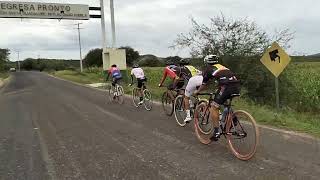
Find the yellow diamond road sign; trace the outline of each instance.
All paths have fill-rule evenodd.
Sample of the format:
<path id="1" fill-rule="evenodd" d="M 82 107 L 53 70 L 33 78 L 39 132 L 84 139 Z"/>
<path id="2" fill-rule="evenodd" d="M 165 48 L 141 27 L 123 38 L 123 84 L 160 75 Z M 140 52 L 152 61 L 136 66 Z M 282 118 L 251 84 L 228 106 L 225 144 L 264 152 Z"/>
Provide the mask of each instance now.
<path id="1" fill-rule="evenodd" d="M 291 60 L 288 54 L 280 47 L 278 43 L 274 42 L 271 46 L 262 57 L 260 60 L 274 75 L 274 76 L 278 77 L 288 64 L 289 64 Z"/>

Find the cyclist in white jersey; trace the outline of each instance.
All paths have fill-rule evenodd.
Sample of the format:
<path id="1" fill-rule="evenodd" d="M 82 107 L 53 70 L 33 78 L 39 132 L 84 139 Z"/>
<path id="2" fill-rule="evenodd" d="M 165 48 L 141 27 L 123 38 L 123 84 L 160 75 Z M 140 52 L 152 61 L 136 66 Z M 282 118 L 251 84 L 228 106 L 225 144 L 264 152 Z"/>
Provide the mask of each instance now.
<path id="1" fill-rule="evenodd" d="M 138 93 L 139 91 L 140 102 L 137 104 L 141 105 L 143 102 L 143 97 L 142 93 L 143 89 L 142 90 L 143 82 L 145 82 L 147 80 L 144 74 L 144 72 L 142 68 L 140 68 L 138 64 L 134 64 L 133 67 L 133 69 L 131 71 L 131 82 L 130 87 L 133 83 L 133 75 L 137 80 L 137 86 L 139 89 Z"/>

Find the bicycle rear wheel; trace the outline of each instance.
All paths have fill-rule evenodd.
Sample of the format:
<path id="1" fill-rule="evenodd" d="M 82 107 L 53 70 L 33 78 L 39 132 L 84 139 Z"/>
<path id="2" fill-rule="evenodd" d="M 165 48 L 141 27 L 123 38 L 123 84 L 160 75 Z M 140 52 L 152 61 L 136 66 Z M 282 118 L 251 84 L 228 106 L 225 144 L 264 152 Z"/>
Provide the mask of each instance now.
<path id="1" fill-rule="evenodd" d="M 167 91 L 163 93 L 162 98 L 162 106 L 164 111 L 167 116 L 172 116 L 174 110 L 174 106 L 173 101 L 170 97 Z"/>
<path id="2" fill-rule="evenodd" d="M 150 111 L 152 108 L 152 104 L 153 104 L 152 100 L 152 96 L 150 91 L 147 89 L 146 88 L 143 92 L 144 104 L 146 110 Z"/>
<path id="3" fill-rule="evenodd" d="M 195 125 L 200 132 L 205 135 L 209 135 L 212 134 L 213 128 L 213 124 L 210 116 L 210 112 L 208 108 L 207 110 L 208 102 L 204 101 L 203 101 L 197 105 L 195 112 L 195 122 L 194 120 Z"/>
<path id="4" fill-rule="evenodd" d="M 183 127 L 187 124 L 184 121 L 187 115 L 186 114 L 184 106 L 184 96 L 182 95 L 180 95 L 175 98 L 174 107 L 174 113 L 176 121 L 179 126 Z"/>
<path id="5" fill-rule="evenodd" d="M 229 147 L 232 152 L 238 159 L 243 160 L 247 160 L 251 159 L 254 155 L 256 151 L 259 140 L 259 131 L 256 123 L 253 117 L 248 113 L 244 111 L 240 110 L 233 113 L 231 117 L 229 114 L 227 121 L 226 128 L 227 139 L 229 146 Z"/>
<path id="6" fill-rule="evenodd" d="M 118 85 L 117 90 L 117 96 L 116 97 L 117 101 L 119 104 L 123 104 L 124 100 L 123 93 L 124 95 L 124 91 L 122 86 Z"/>
<path id="7" fill-rule="evenodd" d="M 133 103 L 135 107 L 139 107 L 139 104 L 138 103 L 140 102 L 140 98 L 138 94 L 139 94 L 139 89 L 138 88 L 134 88 L 132 91 L 132 97 Z"/>

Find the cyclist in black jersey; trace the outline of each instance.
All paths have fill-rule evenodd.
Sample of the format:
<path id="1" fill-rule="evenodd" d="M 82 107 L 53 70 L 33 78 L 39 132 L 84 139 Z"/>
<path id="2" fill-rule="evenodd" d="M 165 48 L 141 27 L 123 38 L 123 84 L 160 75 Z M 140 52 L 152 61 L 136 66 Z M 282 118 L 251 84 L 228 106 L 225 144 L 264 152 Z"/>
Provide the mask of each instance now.
<path id="1" fill-rule="evenodd" d="M 224 66 L 218 63 L 218 57 L 215 55 L 209 55 L 204 58 L 204 63 L 205 61 L 206 65 L 203 71 L 202 70 L 203 80 L 202 85 L 200 86 L 198 90 L 195 91 L 195 95 L 196 94 L 201 91 L 207 86 L 211 79 L 212 80 L 216 80 L 218 84 L 218 88 L 215 95 L 210 111 L 211 117 L 213 121 L 214 127 L 214 133 L 213 137 L 212 137 L 214 141 L 217 141 L 220 136 L 219 127 L 219 108 L 226 100 L 230 98 L 232 94 L 239 94 L 240 90 L 240 82 L 237 78 L 233 72 Z"/>

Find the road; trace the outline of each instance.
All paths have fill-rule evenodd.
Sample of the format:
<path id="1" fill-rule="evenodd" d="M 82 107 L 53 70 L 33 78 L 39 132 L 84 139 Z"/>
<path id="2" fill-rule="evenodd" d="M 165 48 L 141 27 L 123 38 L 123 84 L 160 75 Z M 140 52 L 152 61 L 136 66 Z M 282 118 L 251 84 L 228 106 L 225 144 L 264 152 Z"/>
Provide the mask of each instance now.
<path id="1" fill-rule="evenodd" d="M 156 106 L 151 112 L 134 108 L 128 99 L 124 105 L 112 104 L 107 101 L 103 92 L 53 78 L 45 74 L 37 72 L 18 72 L 13 74 L 11 81 L 0 92 L 0 179 L 9 180 L 30 179 L 34 180 L 55 179 L 150 179 L 227 179 L 311 179 L 318 180 L 320 176 L 320 141 L 312 138 L 261 128 L 261 142 L 256 155 L 253 159 L 247 162 L 237 160 L 229 151 L 224 140 L 207 145 L 200 144 L 194 134 L 191 125 L 184 128 L 178 127 L 173 118 L 169 118 L 162 113 L 161 108 Z"/>

